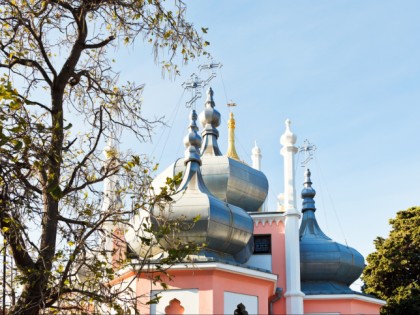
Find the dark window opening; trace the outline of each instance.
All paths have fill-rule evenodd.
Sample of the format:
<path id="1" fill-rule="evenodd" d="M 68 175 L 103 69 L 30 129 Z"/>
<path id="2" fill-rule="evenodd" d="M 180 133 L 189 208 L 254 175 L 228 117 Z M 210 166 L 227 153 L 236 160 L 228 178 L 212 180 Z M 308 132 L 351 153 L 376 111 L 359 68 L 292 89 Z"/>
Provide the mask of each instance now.
<path id="1" fill-rule="evenodd" d="M 254 254 L 271 254 L 271 235 L 269 234 L 267 235 L 254 235 Z"/>

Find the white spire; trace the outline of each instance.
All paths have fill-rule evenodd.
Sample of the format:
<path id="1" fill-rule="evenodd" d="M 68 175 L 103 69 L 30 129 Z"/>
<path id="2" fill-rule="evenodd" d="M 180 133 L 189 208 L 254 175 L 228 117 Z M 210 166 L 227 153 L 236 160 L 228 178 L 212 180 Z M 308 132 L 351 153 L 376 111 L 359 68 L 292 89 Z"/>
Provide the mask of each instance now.
<path id="1" fill-rule="evenodd" d="M 252 156 L 251 154 L 252 164 L 253 168 L 258 170 L 261 171 L 261 160 L 262 156 L 260 148 L 257 146 L 257 142 L 255 140 L 255 144 L 252 150 Z"/>
<path id="2" fill-rule="evenodd" d="M 285 241 L 286 275 L 286 290 L 285 294 L 286 302 L 286 314 L 303 314 L 303 299 L 304 295 L 301 291 L 300 272 L 300 258 L 299 235 L 299 220 L 301 215 L 296 205 L 295 175 L 294 173 L 295 165 L 294 157 L 298 150 L 295 145 L 297 138 L 292 132 L 290 128 L 291 121 L 288 118 L 285 123 L 286 129 L 280 140 L 282 147 L 280 152 L 284 159 L 284 208 L 286 217 L 285 224 Z"/>
<path id="3" fill-rule="evenodd" d="M 296 142 L 297 138 L 295 134 L 290 130 L 291 121 L 288 119 L 285 121 L 286 129 L 280 139 L 282 146 L 280 153 L 284 158 L 284 203 L 285 211 L 291 214 L 296 214 L 300 216 L 300 212 L 297 210 L 296 201 L 295 178 L 294 156 L 297 152 L 298 148 L 294 146 Z"/>
<path id="4" fill-rule="evenodd" d="M 257 170 L 261 171 L 261 164 L 262 156 L 260 148 L 257 146 L 257 142 L 255 140 L 254 148 L 253 146 L 251 158 L 252 160 L 252 167 Z M 265 212 L 267 211 L 266 201 L 266 199 L 258 211 Z"/>

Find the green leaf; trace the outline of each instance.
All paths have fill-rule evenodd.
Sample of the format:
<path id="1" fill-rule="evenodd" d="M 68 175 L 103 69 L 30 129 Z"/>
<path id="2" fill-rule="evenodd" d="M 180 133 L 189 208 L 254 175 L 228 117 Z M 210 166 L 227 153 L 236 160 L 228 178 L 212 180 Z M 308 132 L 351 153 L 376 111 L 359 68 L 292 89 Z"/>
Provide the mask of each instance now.
<path id="1" fill-rule="evenodd" d="M 73 126 L 70 122 L 66 127 L 62 128 L 65 130 L 68 130 Z"/>
<path id="2" fill-rule="evenodd" d="M 23 147 L 23 143 L 20 141 L 16 141 L 16 144 L 14 145 L 14 149 L 18 151 L 19 150 Z"/>
<path id="3" fill-rule="evenodd" d="M 56 199 L 56 200 L 61 198 L 63 195 L 61 188 L 57 185 L 58 186 L 52 186 L 47 189 L 47 191 L 52 197 Z"/>

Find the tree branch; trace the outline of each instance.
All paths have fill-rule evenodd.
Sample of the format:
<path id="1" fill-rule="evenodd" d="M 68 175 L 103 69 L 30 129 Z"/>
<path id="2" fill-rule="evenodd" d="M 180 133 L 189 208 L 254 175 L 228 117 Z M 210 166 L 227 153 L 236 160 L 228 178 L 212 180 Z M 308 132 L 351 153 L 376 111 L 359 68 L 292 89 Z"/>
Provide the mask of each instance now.
<path id="1" fill-rule="evenodd" d="M 84 221 L 72 219 L 64 217 L 61 215 L 59 215 L 58 218 L 58 220 L 69 224 L 75 224 L 90 227 L 91 225 L 91 223 L 87 221 Z"/>
<path id="2" fill-rule="evenodd" d="M 112 35 L 107 38 L 107 39 L 95 44 L 86 44 L 82 47 L 85 49 L 95 49 L 103 47 L 115 39 L 115 36 Z"/>
<path id="3" fill-rule="evenodd" d="M 30 269 L 35 269 L 36 266 L 30 255 L 25 243 L 21 235 L 21 226 L 19 222 L 8 213 L 7 209 L 7 205 L 11 202 L 7 195 L 7 188 L 5 188 L 0 196 L 0 226 L 3 232 L 3 234 L 10 246 L 16 265 L 23 274 L 27 275 Z"/>
<path id="4" fill-rule="evenodd" d="M 52 82 L 47 73 L 44 69 L 37 61 L 30 59 L 26 59 L 14 57 L 12 57 L 12 61 L 7 65 L 8 64 L 0 64 L 0 67 L 4 67 L 7 68 L 12 69 L 14 65 L 19 64 L 25 66 L 31 67 L 37 69 L 41 74 L 45 81 L 51 86 L 52 86 Z"/>
<path id="5" fill-rule="evenodd" d="M 103 131 L 103 108 L 101 105 L 99 112 L 99 122 L 100 124 L 98 128 L 99 129 L 98 133 L 96 137 L 96 140 L 91 150 L 86 154 L 82 160 L 74 169 L 68 183 L 63 191 L 63 195 L 65 195 L 73 191 L 81 189 L 87 186 L 88 185 L 98 182 L 99 179 L 94 181 L 88 182 L 89 181 L 86 182 L 81 186 L 77 188 L 72 188 L 72 186 L 78 172 L 82 166 L 84 166 L 89 157 L 94 153 L 98 146 L 101 135 Z"/>

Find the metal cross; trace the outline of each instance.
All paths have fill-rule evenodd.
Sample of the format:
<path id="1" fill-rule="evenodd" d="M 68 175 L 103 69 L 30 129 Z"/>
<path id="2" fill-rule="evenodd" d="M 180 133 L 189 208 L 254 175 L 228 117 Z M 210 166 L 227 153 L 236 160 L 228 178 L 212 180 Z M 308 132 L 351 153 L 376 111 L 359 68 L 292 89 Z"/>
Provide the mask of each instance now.
<path id="1" fill-rule="evenodd" d="M 203 82 L 205 82 L 204 86 L 208 85 L 211 80 L 216 77 L 216 74 L 215 69 L 217 68 L 221 68 L 222 66 L 222 64 L 220 63 L 216 63 L 212 61 L 209 64 L 201 65 L 198 67 L 200 72 L 203 70 L 207 70 L 211 71 L 210 76 Z"/>
<path id="2" fill-rule="evenodd" d="M 237 106 L 237 104 L 231 100 L 227 103 L 228 109 L 229 107 L 230 112 L 232 112 L 232 108 L 236 106 Z"/>
<path id="3" fill-rule="evenodd" d="M 302 147 L 299 147 L 299 152 L 304 152 L 305 159 L 301 162 L 301 166 L 304 167 L 309 163 L 309 161 L 313 159 L 313 153 L 317 148 L 316 146 L 312 144 L 306 139 L 305 139 Z"/>
<path id="4" fill-rule="evenodd" d="M 206 85 L 204 81 L 199 78 L 194 72 L 190 77 L 190 80 L 183 83 L 182 86 L 185 90 L 191 90 L 192 98 L 186 102 L 186 106 L 187 108 L 191 108 L 197 99 L 198 99 L 202 96 L 201 89 L 202 88 Z"/>

